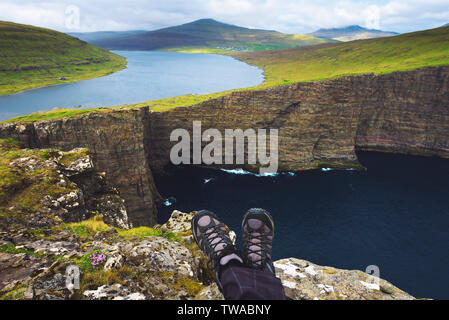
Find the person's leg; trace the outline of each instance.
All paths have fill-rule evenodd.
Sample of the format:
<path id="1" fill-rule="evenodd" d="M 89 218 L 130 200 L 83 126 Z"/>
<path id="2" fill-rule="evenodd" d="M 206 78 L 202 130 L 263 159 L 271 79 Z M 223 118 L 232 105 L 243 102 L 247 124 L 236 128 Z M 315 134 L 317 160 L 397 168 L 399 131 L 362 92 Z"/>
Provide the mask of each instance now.
<path id="1" fill-rule="evenodd" d="M 221 281 L 223 288 L 222 292 L 226 300 L 289 300 L 285 295 L 281 280 L 276 277 L 270 272 L 234 265 L 231 265 L 223 270 L 221 277 Z"/>
<path id="2" fill-rule="evenodd" d="M 271 263 L 271 270 L 267 271 L 262 268 L 249 268 L 245 266 L 237 248 L 231 241 L 223 223 L 211 212 L 203 210 L 197 213 L 192 220 L 192 230 L 195 240 L 200 248 L 208 255 L 212 263 L 215 273 L 215 278 L 220 290 L 226 299 L 230 300 L 251 299 L 249 300 L 276 299 L 288 299 L 285 295 L 281 281 L 275 276 L 271 261 L 271 241 L 270 242 L 270 250 L 269 254 L 260 252 L 260 250 L 267 250 L 265 246 L 261 247 L 260 243 L 257 239 L 262 237 L 248 231 L 247 229 L 246 233 L 251 233 L 251 236 L 243 236 L 249 241 L 255 241 L 258 246 L 258 250 L 253 246 L 251 251 L 245 250 L 250 257 L 259 256 L 270 257 L 266 262 Z M 247 214 L 246 217 L 251 217 L 259 221 L 261 216 L 254 217 Z M 251 226 L 255 223 L 251 221 Z M 274 227 L 270 229 L 274 231 Z M 265 235 L 266 231 L 262 233 Z M 271 233 L 271 240 L 273 236 Z"/>
<path id="3" fill-rule="evenodd" d="M 265 209 L 254 208 L 247 211 L 242 220 L 242 227 L 243 249 L 244 247 L 243 257 L 245 266 L 255 269 L 269 272 L 275 275 L 275 271 L 271 257 L 272 245 L 274 234 L 274 222 L 270 214 Z"/>
<path id="4" fill-rule="evenodd" d="M 224 225 L 213 212 L 205 210 L 200 210 L 192 219 L 192 231 L 194 239 L 199 247 L 210 259 L 215 275 L 215 279 L 221 292 L 223 292 L 223 287 L 220 280 L 223 271 L 226 266 L 234 265 L 237 266 L 243 266 L 243 260 L 237 247 L 232 242 Z"/>
<path id="5" fill-rule="evenodd" d="M 274 222 L 272 217 L 265 209 L 254 208 L 247 211 L 243 218 L 242 223 L 243 253 L 244 266 L 251 270 L 254 281 L 253 289 L 266 299 L 277 300 L 290 300 L 285 294 L 281 280 L 276 277 L 275 270 L 272 259 L 272 244 L 274 236 Z"/>

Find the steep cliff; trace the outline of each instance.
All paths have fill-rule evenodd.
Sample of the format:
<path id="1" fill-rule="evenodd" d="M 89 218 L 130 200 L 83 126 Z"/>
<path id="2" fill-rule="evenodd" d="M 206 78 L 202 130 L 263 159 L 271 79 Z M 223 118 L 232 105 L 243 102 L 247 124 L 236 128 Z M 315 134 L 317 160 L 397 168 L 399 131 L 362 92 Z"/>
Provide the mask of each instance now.
<path id="1" fill-rule="evenodd" d="M 225 96 L 187 107 L 176 108 L 165 112 L 151 112 L 146 109 L 93 113 L 78 117 L 24 124 L 0 124 L 0 137 L 13 137 L 29 147 L 56 147 L 64 150 L 76 147 L 86 147 L 90 149 L 98 169 L 107 172 L 113 184 L 118 186 L 121 195 L 125 200 L 129 216 L 134 225 L 155 224 L 157 215 L 155 203 L 160 197 L 154 185 L 152 173 L 165 173 L 170 163 L 170 149 L 176 142 L 170 142 L 170 133 L 176 128 L 184 128 L 192 133 L 192 120 L 202 120 L 202 129 L 215 128 L 222 132 L 226 129 L 241 129 L 254 128 L 279 129 L 279 170 L 294 171 L 324 167 L 360 167 L 356 154 L 356 149 L 402 153 L 449 158 L 449 66 L 443 66 L 380 75 L 376 76 L 372 74 L 342 77 L 332 80 L 299 83 L 262 90 L 237 91 Z M 255 170 L 255 166 L 245 165 L 246 169 Z"/>
<path id="2" fill-rule="evenodd" d="M 342 77 L 332 80 L 312 82 L 304 82 L 263 90 L 234 92 L 226 96 L 204 102 L 191 107 L 179 108 L 160 113 L 152 113 L 150 131 L 150 165 L 154 172 L 162 172 L 164 167 L 169 163 L 169 152 L 172 145 L 169 138 L 172 130 L 178 128 L 184 128 L 192 132 L 192 120 L 201 120 L 203 129 L 216 128 L 223 132 L 225 128 L 256 128 L 279 129 L 279 169 L 284 170 L 303 170 L 316 168 L 322 166 L 357 166 L 356 148 L 367 150 L 406 153 L 419 155 L 449 157 L 449 67 L 438 67 L 380 75 L 366 75 Z"/>
<path id="3" fill-rule="evenodd" d="M 147 161 L 149 151 L 147 142 L 148 118 L 149 112 L 145 109 L 121 112 L 101 113 L 91 113 L 85 116 L 77 118 L 68 118 L 16 125 L 12 124 L 2 125 L 0 136 L 13 138 L 21 142 L 24 147 L 39 148 L 57 148 L 61 150 L 70 150 L 76 147 L 84 147 L 90 150 L 96 169 L 104 172 L 108 175 L 110 184 L 118 188 L 121 196 L 126 202 L 126 207 L 131 220 L 135 226 L 144 225 L 152 225 L 156 223 L 156 210 L 155 203 L 160 197 L 154 185 L 152 174 Z"/>

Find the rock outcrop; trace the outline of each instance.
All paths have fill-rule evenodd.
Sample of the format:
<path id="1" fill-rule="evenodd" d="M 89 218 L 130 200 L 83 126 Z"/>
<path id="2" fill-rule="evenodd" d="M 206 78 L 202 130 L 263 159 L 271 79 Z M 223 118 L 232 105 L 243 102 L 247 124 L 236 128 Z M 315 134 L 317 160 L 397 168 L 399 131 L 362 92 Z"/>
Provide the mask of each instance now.
<path id="1" fill-rule="evenodd" d="M 332 267 L 320 266 L 304 260 L 293 258 L 279 260 L 274 263 L 277 275 L 282 281 L 286 295 L 296 300 L 410 300 L 415 298 L 384 280 L 361 271 L 357 270 L 347 270 L 337 269 Z"/>
<path id="2" fill-rule="evenodd" d="M 85 220 L 95 215 L 101 215 L 110 225 L 127 229 L 132 227 L 121 198 L 116 190 L 108 185 L 105 175 L 96 171 L 87 149 L 75 149 L 68 152 L 61 152 L 54 150 L 26 150 L 0 145 L 0 151 L 5 158 L 0 162 L 0 169 L 2 173 L 0 181 L 0 232 L 9 234 L 10 239 L 16 244 L 20 241 L 20 236 L 12 237 L 14 233 L 19 234 L 31 229 L 49 228 L 61 222 L 77 222 Z M 45 250 L 45 242 L 36 245 L 32 250 Z"/>
<path id="3" fill-rule="evenodd" d="M 55 147 L 67 150 L 77 147 L 86 147 L 90 149 L 97 169 L 106 172 L 125 200 L 126 209 L 132 222 L 136 225 L 155 225 L 157 218 L 155 204 L 160 198 L 153 181 L 152 172 L 162 175 L 170 164 L 170 150 L 174 143 L 170 141 L 170 134 L 174 129 L 183 128 L 192 133 L 192 120 L 202 121 L 202 129 L 215 128 L 222 132 L 226 129 L 243 129 L 254 128 L 279 129 L 279 170 L 294 171 L 328 167 L 351 167 L 360 168 L 355 149 L 401 153 L 449 158 L 449 66 L 443 66 L 379 75 L 372 74 L 342 77 L 331 80 L 299 83 L 262 90 L 235 91 L 225 96 L 187 107 L 182 107 L 163 112 L 152 112 L 147 109 L 93 113 L 75 118 L 43 121 L 31 124 L 0 124 L 0 137 L 10 137 L 20 140 L 26 147 Z M 250 170 L 256 170 L 256 166 L 238 166 Z"/>
<path id="4" fill-rule="evenodd" d="M 213 279 L 213 273 L 207 259 L 194 243 L 190 227 L 190 222 L 194 213 L 185 213 L 174 211 L 169 221 L 156 229 L 141 227 L 125 231 L 112 228 L 105 231 L 100 231 L 86 238 L 80 237 L 73 228 L 61 230 L 56 228 L 46 230 L 47 235 L 44 239 L 36 240 L 29 234 L 22 237 L 21 245 L 5 244 L 0 243 L 0 299 L 11 299 L 60 300 L 65 299 L 109 300 L 185 299 L 214 300 L 224 299 Z M 413 297 L 383 280 L 359 271 L 350 271 L 318 266 L 306 261 L 292 258 L 275 261 L 277 276 L 282 280 L 286 294 L 295 300 L 340 299 L 413 299 Z M 90 266 L 92 252 L 103 255 L 106 261 L 97 267 Z M 72 276 L 71 270 L 78 270 L 78 283 Z M 157 235 L 145 235 L 145 231 L 149 233 L 153 232 Z"/>
<path id="5" fill-rule="evenodd" d="M 134 225 L 152 225 L 156 223 L 156 203 L 160 198 L 153 181 L 153 177 L 147 161 L 149 151 L 147 142 L 149 121 L 149 111 L 143 108 L 138 110 L 102 113 L 91 113 L 84 117 L 42 121 L 37 123 L 13 124 L 2 124 L 0 131 L 0 138 L 13 138 L 20 142 L 24 148 L 54 148 L 65 151 L 71 150 L 78 147 L 89 148 L 96 169 L 107 174 L 110 185 L 117 188 L 121 198 L 125 199 L 125 206 L 129 216 Z"/>

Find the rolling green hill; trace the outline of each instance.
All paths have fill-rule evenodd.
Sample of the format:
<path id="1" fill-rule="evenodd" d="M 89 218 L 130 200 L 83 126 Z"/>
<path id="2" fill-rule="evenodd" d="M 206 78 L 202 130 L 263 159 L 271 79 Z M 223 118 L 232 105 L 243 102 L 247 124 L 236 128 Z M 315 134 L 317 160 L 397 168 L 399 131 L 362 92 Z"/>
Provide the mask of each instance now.
<path id="1" fill-rule="evenodd" d="M 304 81 L 328 79 L 344 75 L 370 73 L 387 73 L 414 69 L 431 66 L 449 65 L 449 27 L 443 27 L 434 29 L 400 35 L 391 37 L 363 40 L 290 49 L 247 53 L 234 53 L 233 57 L 264 69 L 266 78 L 263 87 L 272 86 Z"/>
<path id="2" fill-rule="evenodd" d="M 126 59 L 110 52 L 103 48 L 95 47 L 85 42 L 60 32 L 42 28 L 0 21 L 0 94 L 10 94 L 33 88 L 88 79 L 106 75 L 126 67 Z"/>
<path id="3" fill-rule="evenodd" d="M 95 40 L 90 43 L 106 48 L 122 50 L 153 50 L 170 49 L 173 51 L 194 51 L 210 49 L 221 51 L 257 51 L 261 50 L 286 48 L 332 42 L 335 40 L 321 39 L 312 36 L 302 35 L 290 35 L 274 31 L 253 29 L 249 29 L 219 22 L 212 19 L 202 19 L 178 26 L 122 37 L 110 39 Z"/>

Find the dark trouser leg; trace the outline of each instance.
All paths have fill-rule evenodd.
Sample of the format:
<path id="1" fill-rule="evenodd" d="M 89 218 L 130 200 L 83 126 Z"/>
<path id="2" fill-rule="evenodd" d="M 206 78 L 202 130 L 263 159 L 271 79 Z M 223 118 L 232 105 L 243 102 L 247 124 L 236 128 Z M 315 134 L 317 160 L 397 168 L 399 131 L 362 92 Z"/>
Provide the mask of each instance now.
<path id="1" fill-rule="evenodd" d="M 222 271 L 220 279 L 223 289 L 223 294 L 226 300 L 290 300 L 290 298 L 286 297 L 284 291 L 281 280 L 269 272 L 238 266 L 229 266 Z"/>

